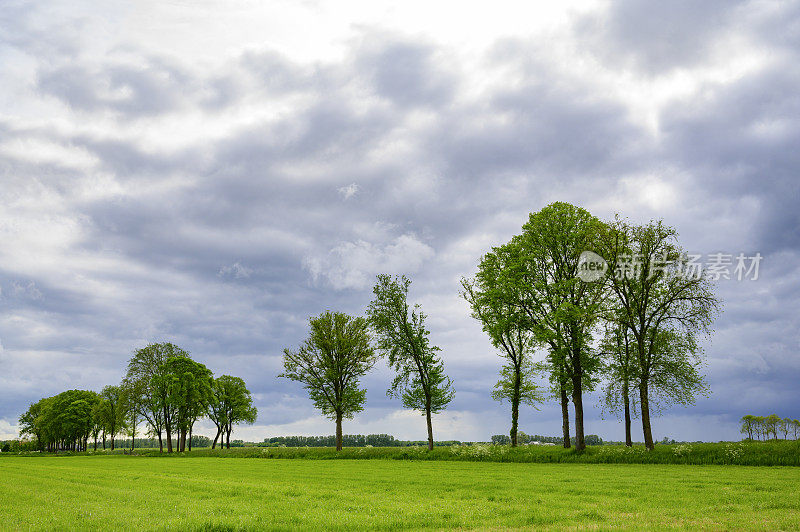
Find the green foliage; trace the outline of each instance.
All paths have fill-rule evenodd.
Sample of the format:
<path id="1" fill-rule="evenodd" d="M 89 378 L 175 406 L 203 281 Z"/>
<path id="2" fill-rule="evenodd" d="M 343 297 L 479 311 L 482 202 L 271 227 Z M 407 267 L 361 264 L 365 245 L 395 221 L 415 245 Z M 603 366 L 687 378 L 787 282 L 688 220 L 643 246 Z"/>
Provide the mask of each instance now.
<path id="1" fill-rule="evenodd" d="M 28 435 L 36 438 L 38 448 L 42 450 L 79 450 L 84 449 L 93 429 L 95 422 L 94 414 L 96 405 L 102 400 L 96 392 L 80 390 L 69 390 L 52 397 L 42 399 L 36 403 L 32 404 L 27 411 L 20 416 L 20 432 L 22 436 Z"/>
<path id="2" fill-rule="evenodd" d="M 609 263 L 608 285 L 614 295 L 613 320 L 630 333 L 635 350 L 640 409 L 645 443 L 651 450 L 653 445 L 650 417 L 651 408 L 656 412 L 660 404 L 692 404 L 695 396 L 707 394 L 708 389 L 698 370 L 701 360 L 696 336 L 708 333 L 719 306 L 710 282 L 704 272 L 694 272 L 688 266 L 688 255 L 678 246 L 676 230 L 657 221 L 641 225 L 630 224 L 618 218 L 602 234 L 602 254 Z"/>
<path id="3" fill-rule="evenodd" d="M 779 434 L 783 434 L 783 439 L 788 440 L 791 435 L 796 441 L 800 435 L 800 420 L 788 418 L 782 418 L 774 413 L 768 416 L 762 416 L 746 415 L 742 417 L 740 432 L 746 435 L 751 440 L 767 440 L 771 435 L 775 441 L 778 439 Z"/>
<path id="4" fill-rule="evenodd" d="M 367 321 L 361 317 L 354 317 L 338 312 L 326 312 L 318 317 L 309 318 L 310 335 L 297 351 L 284 349 L 284 372 L 279 376 L 303 383 L 316 408 L 324 414 L 337 422 L 337 434 L 341 436 L 341 422 L 343 418 L 352 418 L 355 413 L 362 410 L 365 400 L 366 390 L 359 387 L 359 379 L 373 367 L 376 357 L 370 343 Z"/>
<path id="5" fill-rule="evenodd" d="M 214 379 L 208 406 L 208 416 L 217 427 L 217 434 L 210 446 L 216 446 L 217 439 L 221 435 L 226 435 L 230 447 L 230 435 L 234 425 L 242 423 L 253 424 L 257 417 L 257 409 L 253 406 L 252 395 L 241 378 L 223 375 Z"/>
<path id="6" fill-rule="evenodd" d="M 204 365 L 185 356 L 171 356 L 163 362 L 154 376 L 151 384 L 156 391 L 163 392 L 164 408 L 170 414 L 164 418 L 169 422 L 170 426 L 178 431 L 179 436 L 178 441 L 179 451 L 185 451 L 187 434 L 198 418 L 204 415 L 212 398 L 212 390 L 213 378 L 212 372 Z"/>
<path id="7" fill-rule="evenodd" d="M 135 351 L 128 364 L 127 372 L 123 385 L 130 390 L 130 396 L 138 412 L 147 422 L 151 433 L 161 438 L 161 434 L 166 430 L 169 436 L 174 425 L 174 403 L 170 401 L 171 387 L 171 382 L 166 376 L 167 369 L 166 361 L 171 358 L 190 358 L 189 353 L 171 343 L 153 343 Z M 168 438 L 168 447 L 171 451 L 171 438 Z"/>
<path id="8" fill-rule="evenodd" d="M 529 364 L 519 370 L 511 364 L 507 364 L 501 369 L 499 381 L 496 383 L 491 395 L 493 399 L 501 402 L 505 400 L 510 401 L 516 400 L 520 404 L 525 404 L 538 409 L 537 405 L 543 402 L 544 398 L 541 390 L 534 382 L 536 372 L 534 368 Z"/>
<path id="9" fill-rule="evenodd" d="M 100 394 L 100 400 L 94 408 L 93 413 L 95 420 L 95 432 L 98 428 L 109 435 L 111 440 L 111 449 L 114 449 L 116 435 L 124 430 L 126 413 L 125 406 L 125 396 L 123 388 L 109 385 L 104 387 Z"/>

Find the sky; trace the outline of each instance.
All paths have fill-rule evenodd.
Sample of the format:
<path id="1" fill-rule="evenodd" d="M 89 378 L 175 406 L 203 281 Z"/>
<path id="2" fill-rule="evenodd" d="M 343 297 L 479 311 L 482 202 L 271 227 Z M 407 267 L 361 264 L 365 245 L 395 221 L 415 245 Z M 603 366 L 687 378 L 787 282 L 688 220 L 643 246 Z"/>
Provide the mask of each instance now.
<path id="1" fill-rule="evenodd" d="M 724 310 L 702 343 L 711 395 L 688 407 L 666 407 L 653 422 L 654 438 L 715 441 L 740 438 L 737 421 L 745 413 L 800 418 L 800 41 L 800 1 L 616 2 L 458 2 L 244 1 L 30 2 L 2 0 L 0 25 L 0 439 L 16 437 L 18 417 L 30 403 L 70 388 L 93 389 L 121 382 L 130 354 L 151 342 L 175 342 L 216 373 L 244 377 L 259 412 L 256 424 L 235 429 L 234 437 L 254 441 L 281 434 L 333 434 L 333 422 L 318 415 L 299 384 L 280 378 L 282 349 L 299 345 L 307 335 L 309 317 L 330 309 L 363 314 L 377 273 L 404 274 L 411 278 L 410 301 L 421 304 L 457 394 L 447 410 L 434 418 L 435 438 L 480 441 L 509 432 L 510 407 L 489 398 L 502 361 L 458 294 L 460 277 L 473 275 L 481 255 L 519 233 L 529 214 L 555 201 L 569 201 L 608 221 L 618 214 L 640 224 L 658 218 L 678 230 L 681 247 L 704 258 L 716 253 L 762 257 L 757 277 L 714 282 Z M 390 433 L 401 439 L 425 439 L 425 418 L 385 395 L 393 374 L 382 361 L 362 382 L 368 391 L 365 410 L 344 424 L 345 434 Z M 530 434 L 559 435 L 561 407 L 552 400 L 521 412 L 520 429 Z M 585 397 L 586 433 L 617 441 L 624 438 L 620 422 L 602 409 L 596 392 Z M 207 421 L 194 431 L 214 435 Z"/>

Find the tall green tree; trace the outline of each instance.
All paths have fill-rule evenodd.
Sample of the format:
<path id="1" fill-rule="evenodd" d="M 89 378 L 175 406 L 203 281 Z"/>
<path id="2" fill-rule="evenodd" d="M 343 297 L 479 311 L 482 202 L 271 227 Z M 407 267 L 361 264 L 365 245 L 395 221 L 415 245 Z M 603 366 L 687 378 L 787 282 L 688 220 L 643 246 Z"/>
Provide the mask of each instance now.
<path id="1" fill-rule="evenodd" d="M 508 400 L 511 405 L 510 443 L 513 448 L 518 444 L 517 434 L 520 403 L 534 406 L 544 399 L 533 381 L 535 374 L 532 362 L 532 354 L 535 348 L 534 338 L 531 332 L 525 325 L 525 317 L 520 314 L 519 306 L 514 303 L 519 298 L 513 287 L 500 281 L 504 264 L 501 256 L 494 252 L 489 252 L 481 259 L 476 276 L 473 280 L 461 279 L 462 290 L 461 295 L 470 305 L 473 317 L 481 322 L 483 330 L 489 337 L 492 344 L 506 361 L 501 371 L 501 378 L 491 396 L 498 401 Z M 504 291 L 513 290 L 510 294 Z"/>
<path id="2" fill-rule="evenodd" d="M 697 335 L 710 333 L 710 327 L 719 308 L 711 283 L 703 272 L 695 272 L 689 266 L 688 257 L 678 245 L 676 231 L 659 221 L 638 225 L 630 224 L 618 218 L 602 236 L 601 254 L 610 264 L 609 274 L 606 278 L 615 296 L 615 304 L 620 310 L 617 315 L 618 323 L 627 328 L 633 338 L 638 366 L 639 403 L 645 444 L 648 449 L 654 449 L 651 424 L 651 388 L 656 387 L 663 398 L 684 404 L 691 402 L 694 392 L 705 393 L 707 389 L 696 372 L 701 360 L 697 346 Z"/>
<path id="3" fill-rule="evenodd" d="M 217 432 L 212 444 L 212 448 L 216 447 L 218 439 L 222 436 L 221 446 L 227 441 L 227 447 L 230 448 L 230 436 L 234 425 L 242 423 L 253 424 L 257 419 L 257 409 L 253 405 L 252 396 L 245 383 L 241 378 L 223 375 L 213 380 L 211 400 L 208 405 L 208 416 L 216 426 Z"/>
<path id="4" fill-rule="evenodd" d="M 153 343 L 135 351 L 129 362 L 125 382 L 132 390 L 134 400 L 140 414 L 146 421 L 152 434 L 158 438 L 160 451 L 163 451 L 163 435 L 166 431 L 168 452 L 172 452 L 172 431 L 175 425 L 173 417 L 174 411 L 174 406 L 169 400 L 170 388 L 166 385 L 170 382 L 163 377 L 167 369 L 164 363 L 171 357 L 177 357 L 190 358 L 189 353 L 171 343 Z"/>
<path id="5" fill-rule="evenodd" d="M 512 303 L 518 306 L 520 314 L 525 317 L 525 325 L 537 342 L 549 348 L 548 362 L 563 396 L 569 389 L 575 412 L 575 445 L 580 450 L 585 448 L 584 430 L 583 393 L 595 385 L 602 366 L 598 354 L 591 348 L 593 332 L 601 315 L 606 293 L 604 282 L 583 282 L 578 277 L 581 254 L 585 251 L 597 251 L 597 236 L 602 232 L 603 224 L 587 211 L 567 203 L 557 202 L 531 214 L 521 233 L 502 247 L 503 253 L 508 255 L 498 281 L 509 287 L 506 293 L 517 295 Z"/>
<path id="6" fill-rule="evenodd" d="M 396 278 L 383 274 L 377 276 L 377 282 L 373 289 L 374 299 L 369 305 L 367 312 L 370 324 L 375 332 L 377 347 L 387 358 L 396 375 L 387 394 L 401 399 L 405 407 L 423 412 L 426 417 L 429 449 L 433 449 L 434 442 L 431 415 L 445 409 L 454 397 L 454 391 L 451 380 L 445 375 L 443 364 L 438 354 L 439 348 L 430 344 L 429 332 L 424 323 L 426 317 L 419 306 L 410 307 L 407 298 L 410 281 L 404 276 Z"/>
<path id="7" fill-rule="evenodd" d="M 325 312 L 321 316 L 309 318 L 310 332 L 308 339 L 295 351 L 284 349 L 284 372 L 279 376 L 303 383 L 316 408 L 336 422 L 336 450 L 342 450 L 342 418 L 351 419 L 355 413 L 362 410 L 367 390 L 359 388 L 359 379 L 372 368 L 376 360 L 368 332 L 368 324 L 364 318 L 350 316 L 340 312 Z"/>

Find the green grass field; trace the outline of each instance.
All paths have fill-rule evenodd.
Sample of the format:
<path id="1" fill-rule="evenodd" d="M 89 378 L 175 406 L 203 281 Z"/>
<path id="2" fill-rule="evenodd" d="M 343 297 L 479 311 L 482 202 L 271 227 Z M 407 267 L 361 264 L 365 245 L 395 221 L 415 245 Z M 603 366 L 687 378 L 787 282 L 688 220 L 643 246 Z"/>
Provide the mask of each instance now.
<path id="1" fill-rule="evenodd" d="M 560 464 L 377 460 L 287 460 L 194 458 L 190 459 L 156 459 L 133 456 L 77 456 L 73 457 L 7 457 L 0 460 L 0 529 L 185 529 L 220 530 L 251 529 L 434 529 L 575 528 L 794 529 L 800 528 L 800 468 L 768 467 L 613 464 Z"/>

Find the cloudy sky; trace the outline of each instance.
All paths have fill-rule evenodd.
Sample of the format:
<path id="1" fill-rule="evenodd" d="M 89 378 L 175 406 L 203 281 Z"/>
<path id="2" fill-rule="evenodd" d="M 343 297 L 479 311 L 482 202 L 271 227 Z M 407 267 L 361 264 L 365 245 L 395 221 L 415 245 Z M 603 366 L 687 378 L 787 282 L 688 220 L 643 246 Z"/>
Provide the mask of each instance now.
<path id="1" fill-rule="evenodd" d="M 509 408 L 489 398 L 501 362 L 458 296 L 458 278 L 473 273 L 480 255 L 519 232 L 529 213 L 557 200 L 573 202 L 608 220 L 617 212 L 638 222 L 660 217 L 679 231 L 681 244 L 690 252 L 762 255 L 758 280 L 719 280 L 717 288 L 725 309 L 704 345 L 712 395 L 690 408 L 668 408 L 654 423 L 654 437 L 712 440 L 738 438 L 737 419 L 747 413 L 800 417 L 800 180 L 800 2 L 550 2 L 536 9 L 522 2 L 495 1 L 478 8 L 466 2 L 227 2 L 206 0 L 159 2 L 29 2 L 5 0 L 0 18 L 0 439 L 15 436 L 17 416 L 34 400 L 71 388 L 95 389 L 120 380 L 132 351 L 154 341 L 174 341 L 218 374 L 242 375 L 254 393 L 259 412 L 257 424 L 237 431 L 235 437 L 256 440 L 277 434 L 332 434 L 332 424 L 317 414 L 299 386 L 279 378 L 282 348 L 298 345 L 306 335 L 308 316 L 330 309 L 363 313 L 376 272 L 406 274 L 412 278 L 411 299 L 422 304 L 457 391 L 453 404 L 434 422 L 437 439 L 483 440 L 508 430 Z M 346 433 L 391 433 L 400 438 L 424 439 L 424 419 L 384 395 L 391 374 L 381 363 L 366 380 L 367 409 L 344 427 Z M 561 411 L 553 401 L 539 410 L 523 409 L 520 428 L 529 433 L 558 435 Z M 602 411 L 594 394 L 587 399 L 587 432 L 619 440 L 622 426 Z"/>

